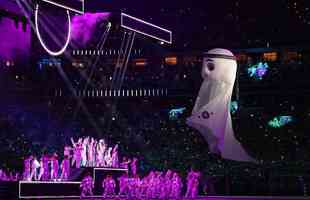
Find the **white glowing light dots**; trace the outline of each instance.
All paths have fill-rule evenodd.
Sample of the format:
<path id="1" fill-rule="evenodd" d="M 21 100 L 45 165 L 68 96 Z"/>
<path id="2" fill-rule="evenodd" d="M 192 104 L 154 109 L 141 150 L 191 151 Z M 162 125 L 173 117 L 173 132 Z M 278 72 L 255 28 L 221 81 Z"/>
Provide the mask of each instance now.
<path id="1" fill-rule="evenodd" d="M 44 42 L 41 36 L 39 29 L 38 15 L 39 9 L 39 4 L 36 4 L 35 15 L 35 27 L 37 36 L 42 46 L 46 52 L 53 56 L 58 56 L 64 53 L 64 52 L 68 46 L 71 38 L 71 22 L 69 10 L 70 10 L 77 13 L 82 14 L 84 13 L 84 0 L 81 1 L 82 5 L 82 10 L 79 10 L 66 5 L 61 4 L 50 0 L 41 0 L 43 1 L 66 10 L 68 21 L 68 29 L 67 38 L 65 43 L 63 47 L 58 51 L 54 51 L 50 50 Z"/>

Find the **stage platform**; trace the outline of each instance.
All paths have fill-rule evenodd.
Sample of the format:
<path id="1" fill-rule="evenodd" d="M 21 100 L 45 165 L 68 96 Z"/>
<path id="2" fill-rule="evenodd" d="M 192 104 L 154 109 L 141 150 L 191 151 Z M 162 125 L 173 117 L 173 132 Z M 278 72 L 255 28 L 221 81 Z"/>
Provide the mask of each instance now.
<path id="1" fill-rule="evenodd" d="M 102 194 L 102 182 L 107 175 L 112 175 L 115 180 L 123 174 L 128 172 L 128 169 L 116 168 L 93 168 L 87 167 L 89 168 L 72 169 L 70 177 L 68 181 L 20 181 L 18 187 L 18 197 L 21 199 L 46 199 L 51 198 L 55 199 L 60 198 L 78 198 L 80 194 L 80 184 L 82 179 L 86 173 L 91 173 L 93 177 L 95 185 L 94 192 L 95 195 L 99 195 Z M 117 181 L 116 188 L 116 192 L 118 192 L 119 185 Z"/>

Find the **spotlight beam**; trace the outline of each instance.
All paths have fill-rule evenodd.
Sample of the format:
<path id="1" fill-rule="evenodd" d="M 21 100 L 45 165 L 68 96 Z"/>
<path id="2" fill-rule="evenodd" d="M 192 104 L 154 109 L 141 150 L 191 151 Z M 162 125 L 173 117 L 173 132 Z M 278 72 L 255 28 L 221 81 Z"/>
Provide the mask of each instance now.
<path id="1" fill-rule="evenodd" d="M 87 80 L 86 85 L 84 89 L 85 90 L 86 90 L 88 86 L 91 82 L 91 79 L 94 73 L 94 69 L 95 69 L 97 64 L 99 60 L 99 56 L 100 55 L 96 56 L 95 62 L 91 65 L 91 72 Z M 104 33 L 103 36 L 103 40 L 100 46 L 99 51 L 101 51 L 104 47 L 105 44 L 111 28 L 111 23 L 109 22 L 107 26 L 107 28 Z"/>
<path id="2" fill-rule="evenodd" d="M 114 86 L 116 80 L 118 68 L 119 68 L 121 60 L 121 56 L 123 55 L 123 49 L 125 44 L 126 34 L 128 33 L 124 32 L 120 48 L 120 52 L 118 56 L 116 66 L 114 70 L 112 79 L 111 90 L 115 87 Z"/>
<path id="3" fill-rule="evenodd" d="M 122 87 L 124 80 L 125 74 L 127 70 L 129 59 L 131 54 L 134 41 L 135 37 L 135 34 L 137 33 L 133 32 L 133 34 L 131 38 L 130 44 L 130 48 L 128 52 L 124 67 L 124 68 L 121 75 L 121 80 L 119 81 L 121 81 L 118 89 L 120 90 Z"/>
<path id="4" fill-rule="evenodd" d="M 125 48 L 123 52 L 124 52 L 122 56 L 123 56 L 120 61 L 119 65 L 116 69 L 117 71 L 116 84 L 115 88 L 117 89 L 119 87 L 121 75 L 124 69 L 125 59 L 126 59 L 126 55 L 128 55 L 128 49 L 129 47 L 132 34 L 132 32 L 130 32 L 127 39 Z"/>
<path id="5" fill-rule="evenodd" d="M 65 82 L 67 86 L 71 92 L 74 98 L 78 103 L 81 106 L 82 110 L 86 115 L 89 121 L 94 128 L 97 133 L 98 134 L 102 132 L 96 123 L 90 112 L 89 112 L 82 99 L 77 96 L 75 92 L 72 84 L 66 74 L 63 70 L 62 67 L 57 67 L 57 70 L 59 74 Z M 34 30 L 36 29 L 35 26 L 31 20 L 31 18 L 29 15 L 31 9 L 27 2 L 24 2 L 26 8 L 24 8 L 24 6 L 22 4 L 23 1 L 19 0 L 17 0 L 17 3 L 20 8 L 23 12 L 26 17 L 29 21 L 32 29 Z M 53 36 L 53 40 L 58 44 L 59 44 L 59 41 L 55 38 Z M 65 54 L 67 56 L 71 59 L 71 58 L 70 54 L 69 56 Z M 50 33 L 52 32 L 48 31 L 50 35 L 52 34 Z M 27 11 L 26 9 L 28 9 L 28 13 Z"/>
<path id="6" fill-rule="evenodd" d="M 84 77 L 86 81 L 86 83 L 84 87 L 84 89 L 83 91 L 87 90 L 88 87 L 91 83 L 92 85 L 91 81 L 92 75 L 93 77 L 94 70 L 99 60 L 99 55 L 94 59 L 96 60 L 92 63 L 91 64 L 91 71 L 89 76 L 87 78 L 86 76 Z M 104 33 L 102 39 L 103 39 L 102 42 L 101 42 L 96 46 L 100 46 L 99 48 L 100 52 L 103 48 L 105 44 L 107 38 L 111 29 L 111 24 L 110 22 L 107 26 L 107 28 Z M 74 113 L 74 117 L 76 116 L 78 112 L 81 105 L 79 103 L 76 108 Z"/>

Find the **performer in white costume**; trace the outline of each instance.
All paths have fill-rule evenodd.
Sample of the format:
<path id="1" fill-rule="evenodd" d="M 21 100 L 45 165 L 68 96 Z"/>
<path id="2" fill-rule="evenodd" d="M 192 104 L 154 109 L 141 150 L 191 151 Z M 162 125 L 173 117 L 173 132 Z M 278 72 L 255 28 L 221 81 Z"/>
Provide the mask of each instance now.
<path id="1" fill-rule="evenodd" d="M 100 139 L 98 144 L 97 147 L 97 155 L 96 157 L 97 161 L 97 165 L 101 167 L 103 167 L 105 165 L 104 161 L 104 157 L 106 149 L 106 145 L 104 139 Z"/>
<path id="2" fill-rule="evenodd" d="M 37 181 L 38 179 L 38 170 L 40 167 L 40 163 L 35 156 L 32 161 L 31 169 L 30 180 L 34 180 Z"/>
<path id="3" fill-rule="evenodd" d="M 112 167 L 112 157 L 111 153 L 112 151 L 112 147 L 109 147 L 105 154 L 104 159 L 105 163 L 105 167 Z"/>
<path id="4" fill-rule="evenodd" d="M 44 155 L 43 155 L 40 160 L 40 168 L 38 178 L 38 180 L 41 180 L 45 170 L 44 169 Z"/>
<path id="5" fill-rule="evenodd" d="M 81 160 L 81 166 L 85 167 L 87 163 L 87 153 L 88 141 L 89 141 L 88 137 L 87 137 L 83 139 L 82 145 Z"/>
<path id="6" fill-rule="evenodd" d="M 94 159 L 95 157 L 93 149 L 95 144 L 95 142 L 94 138 L 90 138 L 88 145 L 87 154 L 88 157 L 88 161 L 87 166 L 92 167 L 94 166 Z"/>
<path id="7" fill-rule="evenodd" d="M 220 154 L 223 158 L 240 161 L 256 161 L 250 157 L 237 140 L 234 135 L 231 119 L 230 110 L 230 105 L 237 69 L 237 64 L 235 56 L 229 50 L 223 49 L 214 49 L 207 52 L 204 57 L 202 72 L 203 82 L 196 100 L 195 106 L 192 112 L 192 116 L 187 119 L 187 124 L 198 130 L 205 138 L 209 144 L 209 148 L 212 153 Z"/>

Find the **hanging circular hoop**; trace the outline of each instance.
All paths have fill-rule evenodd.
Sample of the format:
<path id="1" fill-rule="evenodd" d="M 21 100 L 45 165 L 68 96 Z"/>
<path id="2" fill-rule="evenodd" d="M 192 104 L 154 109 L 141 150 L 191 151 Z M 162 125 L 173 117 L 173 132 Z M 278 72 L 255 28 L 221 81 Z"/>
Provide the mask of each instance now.
<path id="1" fill-rule="evenodd" d="M 35 15 L 35 23 L 36 33 L 39 40 L 42 46 L 50 55 L 54 56 L 58 56 L 64 53 L 64 52 L 68 46 L 68 45 L 70 41 L 71 35 L 71 23 L 69 10 L 66 10 L 68 19 L 68 32 L 66 41 L 64 46 L 58 51 L 51 51 L 44 42 L 40 34 L 39 30 L 38 15 L 39 10 L 39 6 L 40 5 L 36 4 Z"/>

